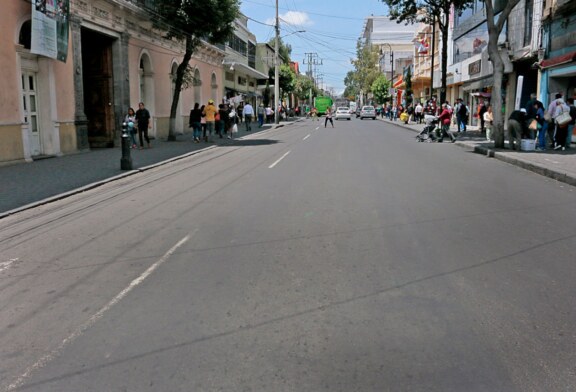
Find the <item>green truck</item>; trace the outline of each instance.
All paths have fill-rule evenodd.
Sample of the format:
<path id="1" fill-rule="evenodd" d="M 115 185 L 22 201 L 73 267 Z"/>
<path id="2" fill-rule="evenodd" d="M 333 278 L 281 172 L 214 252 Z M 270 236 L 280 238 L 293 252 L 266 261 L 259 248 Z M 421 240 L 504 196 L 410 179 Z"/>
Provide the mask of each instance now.
<path id="1" fill-rule="evenodd" d="M 332 98 L 324 96 L 319 96 L 321 97 L 316 97 L 314 101 L 314 106 L 317 110 L 318 115 L 322 115 L 326 113 L 328 107 L 332 107 L 333 103 L 333 102 Z"/>

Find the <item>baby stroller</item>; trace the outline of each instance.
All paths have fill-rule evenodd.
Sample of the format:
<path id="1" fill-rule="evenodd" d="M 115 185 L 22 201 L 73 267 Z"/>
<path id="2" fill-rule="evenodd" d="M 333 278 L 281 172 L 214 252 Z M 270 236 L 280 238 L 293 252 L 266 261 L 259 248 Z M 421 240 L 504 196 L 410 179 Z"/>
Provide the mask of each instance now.
<path id="1" fill-rule="evenodd" d="M 431 115 L 425 115 L 424 118 L 425 126 L 423 130 L 415 137 L 418 142 L 431 142 L 436 141 L 437 137 L 436 132 L 437 127 L 439 122 L 438 117 Z"/>

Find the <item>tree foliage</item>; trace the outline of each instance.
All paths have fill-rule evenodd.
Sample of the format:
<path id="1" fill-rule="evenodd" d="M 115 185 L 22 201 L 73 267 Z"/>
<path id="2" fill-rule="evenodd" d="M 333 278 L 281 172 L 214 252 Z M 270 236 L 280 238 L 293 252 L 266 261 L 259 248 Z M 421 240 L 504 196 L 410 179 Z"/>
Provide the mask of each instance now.
<path id="1" fill-rule="evenodd" d="M 201 2 L 196 0 L 165 0 L 156 2 L 155 12 L 161 16 L 152 18 L 154 27 L 165 32 L 165 38 L 174 39 L 185 42 L 185 53 L 177 69 L 174 92 L 172 99 L 168 140 L 175 140 L 175 122 L 178 103 L 190 60 L 196 49 L 201 45 L 203 40 L 213 44 L 224 43 L 230 38 L 234 30 L 234 21 L 239 14 L 240 0 L 205 0 Z"/>
<path id="2" fill-rule="evenodd" d="M 290 64 L 291 60 L 292 47 L 284 42 L 280 36 L 279 41 L 279 45 L 278 50 L 279 56 L 281 60 L 284 64 Z M 275 38 L 273 38 L 268 41 L 268 45 L 269 45 L 274 48 L 275 48 Z"/>
<path id="3" fill-rule="evenodd" d="M 285 94 L 289 94 L 293 92 L 296 86 L 296 75 L 289 65 L 285 64 L 281 64 L 279 68 L 279 85 L 281 92 L 281 96 L 282 98 Z"/>
<path id="4" fill-rule="evenodd" d="M 389 99 L 389 89 L 391 86 L 391 82 L 387 79 L 385 75 L 381 74 L 380 76 L 375 79 L 371 86 L 371 91 L 373 94 L 374 98 L 377 103 L 381 104 L 385 102 Z"/>
<path id="5" fill-rule="evenodd" d="M 344 94 L 346 96 L 350 95 L 367 94 L 371 92 L 372 83 L 380 76 L 380 72 L 378 68 L 379 53 L 377 48 L 365 44 L 359 39 L 356 46 L 357 58 L 350 60 L 355 69 L 349 72 L 344 80 L 346 87 Z"/>
<path id="6" fill-rule="evenodd" d="M 439 28 L 442 40 L 441 65 L 441 89 L 440 100 L 444 103 L 446 96 L 447 65 L 449 18 L 452 5 L 456 13 L 461 14 L 463 10 L 469 7 L 473 4 L 474 0 L 381 0 L 389 6 L 389 15 L 391 19 L 401 23 L 411 24 L 420 23 L 431 25 L 437 24 Z"/>
<path id="7" fill-rule="evenodd" d="M 296 78 L 294 94 L 301 100 L 309 99 L 317 95 L 317 90 L 315 86 L 314 82 L 311 78 L 306 75 L 297 75 Z M 312 90 L 312 96 L 309 95 Z"/>

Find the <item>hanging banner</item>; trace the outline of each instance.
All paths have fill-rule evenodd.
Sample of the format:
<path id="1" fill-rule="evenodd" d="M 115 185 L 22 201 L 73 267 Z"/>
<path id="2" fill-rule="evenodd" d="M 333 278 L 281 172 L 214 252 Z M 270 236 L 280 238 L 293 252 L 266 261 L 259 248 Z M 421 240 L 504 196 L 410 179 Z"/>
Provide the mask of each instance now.
<path id="1" fill-rule="evenodd" d="M 31 53 L 33 53 L 60 60 L 66 62 L 68 51 L 69 23 L 69 0 L 32 0 L 32 24 L 31 47 Z"/>

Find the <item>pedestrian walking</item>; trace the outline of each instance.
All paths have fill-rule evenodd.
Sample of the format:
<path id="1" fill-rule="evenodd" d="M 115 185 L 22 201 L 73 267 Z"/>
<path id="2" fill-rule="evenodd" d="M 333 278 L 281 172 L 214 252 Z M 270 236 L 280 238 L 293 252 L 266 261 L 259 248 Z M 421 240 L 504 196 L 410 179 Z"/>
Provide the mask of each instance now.
<path id="1" fill-rule="evenodd" d="M 191 110 L 189 118 L 189 125 L 193 130 L 193 143 L 199 143 L 201 135 L 202 129 L 201 131 L 202 110 L 200 107 L 199 103 L 195 103 L 194 108 Z"/>
<path id="2" fill-rule="evenodd" d="M 564 96 L 560 93 L 557 93 L 554 100 L 549 104 L 547 112 L 548 128 L 547 134 L 550 141 L 550 147 L 555 149 L 555 144 L 556 132 L 557 128 L 555 119 L 557 106 L 563 104 L 564 102 L 562 98 Z"/>
<path id="3" fill-rule="evenodd" d="M 414 110 L 415 112 L 415 121 L 419 124 L 423 123 L 422 122 L 423 116 L 422 117 L 423 111 L 423 107 L 421 103 L 419 102 L 418 102 Z"/>
<path id="4" fill-rule="evenodd" d="M 254 110 L 251 104 L 249 102 L 244 105 L 242 112 L 242 114 L 244 118 L 246 129 L 246 131 L 251 131 L 251 124 L 252 118 L 254 114 Z"/>
<path id="5" fill-rule="evenodd" d="M 319 120 L 318 117 L 318 112 L 316 107 L 314 107 L 311 112 L 312 118 L 313 121 L 317 121 Z"/>
<path id="6" fill-rule="evenodd" d="M 206 133 L 205 142 L 213 142 L 212 136 L 215 131 L 215 121 L 217 110 L 212 99 L 209 99 L 208 103 L 204 109 L 203 113 L 206 119 Z"/>
<path id="7" fill-rule="evenodd" d="M 334 123 L 332 117 L 332 110 L 330 106 L 328 106 L 326 111 L 325 120 L 325 129 L 327 125 L 328 120 L 329 121 L 334 129 Z"/>
<path id="8" fill-rule="evenodd" d="M 268 105 L 265 109 L 266 118 L 266 122 L 268 123 L 272 123 L 273 121 L 274 113 L 271 107 L 269 106 Z"/>
<path id="9" fill-rule="evenodd" d="M 572 119 L 569 123 L 568 125 L 566 141 L 565 147 L 566 149 L 570 148 L 572 141 L 573 134 L 576 123 L 576 107 L 574 103 L 574 97 L 569 97 L 571 98 L 567 98 L 567 104 L 569 105 L 570 111 L 569 113 Z"/>
<path id="10" fill-rule="evenodd" d="M 151 128 L 151 117 L 149 111 L 145 107 L 144 102 L 139 102 L 139 108 L 136 112 L 135 116 L 137 121 L 138 132 L 140 145 L 141 150 L 144 146 L 144 138 L 146 141 L 148 148 L 151 148 L 150 140 L 148 134 L 148 129 Z"/>
<path id="11" fill-rule="evenodd" d="M 438 118 L 441 124 L 441 135 L 437 142 L 443 142 L 444 136 L 448 135 L 452 143 L 456 142 L 456 138 L 450 129 L 451 115 L 451 111 L 447 109 L 448 104 L 442 104 L 442 111 Z"/>
<path id="12" fill-rule="evenodd" d="M 229 139 L 233 139 L 234 135 L 234 134 L 238 132 L 238 118 L 237 113 L 233 107 L 231 107 L 228 115 L 229 119 L 229 126 L 227 130 L 227 138 Z"/>
<path id="13" fill-rule="evenodd" d="M 217 116 L 218 120 L 219 120 L 216 125 L 217 125 L 217 131 L 219 138 L 223 138 L 228 128 L 229 124 L 229 112 L 225 104 L 220 104 Z"/>
<path id="14" fill-rule="evenodd" d="M 201 140 L 207 140 L 207 127 L 205 109 L 206 105 L 202 105 L 200 108 L 201 114 L 201 122 L 200 120 L 201 126 Z"/>
<path id="15" fill-rule="evenodd" d="M 137 148 L 137 143 L 135 138 L 137 122 L 135 113 L 133 108 L 131 106 L 128 110 L 127 114 L 125 117 L 124 122 L 126 125 L 126 131 L 129 136 L 130 136 L 131 144 L 130 148 L 135 149 Z"/>
<path id="16" fill-rule="evenodd" d="M 547 121 L 546 116 L 544 109 L 543 103 L 539 101 L 535 101 L 534 107 L 535 105 L 536 113 L 535 118 L 539 126 L 537 130 L 538 134 L 537 133 L 538 144 L 536 148 L 537 151 L 546 151 L 546 140 L 547 130 L 549 122 Z"/>
<path id="17" fill-rule="evenodd" d="M 257 109 L 258 125 L 260 129 L 262 127 L 264 122 L 264 118 L 266 114 L 266 111 L 263 104 L 262 102 L 258 107 Z"/>
<path id="18" fill-rule="evenodd" d="M 468 121 L 469 111 L 468 107 L 466 105 L 461 98 L 458 98 L 457 102 L 456 113 L 457 120 L 458 132 L 466 132 L 467 128 L 466 126 Z"/>
<path id="19" fill-rule="evenodd" d="M 485 125 L 484 114 L 485 114 L 487 110 L 487 106 L 486 102 L 480 102 L 477 112 L 480 123 L 480 132 L 483 133 L 485 132 Z"/>
<path id="20" fill-rule="evenodd" d="M 486 110 L 483 114 L 483 118 L 485 126 L 486 132 L 486 140 L 490 141 L 491 139 L 493 124 L 493 117 L 492 106 L 490 105 L 489 104 Z"/>
<path id="21" fill-rule="evenodd" d="M 571 117 L 567 122 L 560 119 L 564 116 L 569 116 L 570 112 L 570 108 L 561 97 L 556 100 L 556 106 L 554 112 L 550 113 L 554 121 L 556 129 L 554 136 L 554 149 L 556 150 L 560 149 L 565 150 L 565 146 L 567 137 L 568 126 L 571 121 Z"/>

